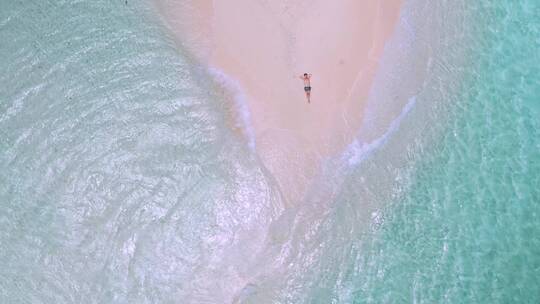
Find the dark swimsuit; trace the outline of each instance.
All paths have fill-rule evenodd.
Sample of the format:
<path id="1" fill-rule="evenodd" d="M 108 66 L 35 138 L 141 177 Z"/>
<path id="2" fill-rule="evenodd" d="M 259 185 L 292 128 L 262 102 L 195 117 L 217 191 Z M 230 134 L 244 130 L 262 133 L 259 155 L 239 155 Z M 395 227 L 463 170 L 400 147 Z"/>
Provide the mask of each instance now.
<path id="1" fill-rule="evenodd" d="M 311 86 L 308 86 L 304 87 L 305 92 L 310 92 L 311 90 Z"/>

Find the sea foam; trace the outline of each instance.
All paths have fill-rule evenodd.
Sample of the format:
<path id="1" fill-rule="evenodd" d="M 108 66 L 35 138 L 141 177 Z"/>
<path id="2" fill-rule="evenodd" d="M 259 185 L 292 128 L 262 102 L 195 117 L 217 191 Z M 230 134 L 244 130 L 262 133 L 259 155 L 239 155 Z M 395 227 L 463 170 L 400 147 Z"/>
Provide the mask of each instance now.
<path id="1" fill-rule="evenodd" d="M 243 132 L 247 139 L 249 148 L 253 151 L 255 151 L 256 143 L 255 134 L 251 120 L 251 114 L 247 102 L 247 97 L 240 84 L 237 80 L 223 72 L 222 70 L 214 67 L 209 67 L 208 70 L 209 73 L 219 85 L 223 87 L 232 94 L 236 113 L 237 114 L 236 124 Z"/>
<path id="2" fill-rule="evenodd" d="M 416 104 L 416 96 L 409 98 L 407 104 L 403 108 L 400 114 L 391 122 L 386 131 L 379 137 L 369 142 L 363 141 L 357 138 L 346 148 L 342 156 L 342 160 L 346 161 L 351 166 L 356 166 L 369 156 L 373 152 L 385 144 L 393 133 L 398 130 L 402 121 Z"/>

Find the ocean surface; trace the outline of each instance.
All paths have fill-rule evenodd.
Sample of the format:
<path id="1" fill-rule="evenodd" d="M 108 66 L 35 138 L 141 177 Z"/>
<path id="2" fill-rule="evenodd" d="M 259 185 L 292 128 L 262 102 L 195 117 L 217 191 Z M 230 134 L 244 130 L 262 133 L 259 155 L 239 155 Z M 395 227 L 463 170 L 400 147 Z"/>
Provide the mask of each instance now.
<path id="1" fill-rule="evenodd" d="M 0 1 L 0 303 L 540 303 L 540 1 L 457 0 L 449 1 L 406 0 L 396 33 L 387 46 L 368 103 L 367 118 L 356 139 L 342 154 L 328 160 L 307 197 L 294 209 L 285 209 L 277 185 L 254 152 L 248 130 L 241 136 L 231 128 L 230 112 L 243 106 L 226 101 L 223 84 L 215 81 L 207 70 L 199 66 L 167 30 L 151 2 L 137 0 L 91 1 Z M 249 117 L 241 115 L 237 128 L 247 128 Z"/>

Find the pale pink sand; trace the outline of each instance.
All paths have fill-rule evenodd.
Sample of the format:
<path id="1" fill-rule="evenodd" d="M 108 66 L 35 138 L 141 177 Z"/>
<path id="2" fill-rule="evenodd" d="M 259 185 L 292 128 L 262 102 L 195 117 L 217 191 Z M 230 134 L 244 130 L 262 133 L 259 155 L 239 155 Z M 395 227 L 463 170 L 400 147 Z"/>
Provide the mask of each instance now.
<path id="1" fill-rule="evenodd" d="M 156 0 L 163 14 L 179 40 L 203 62 L 217 68 L 238 81 L 246 96 L 256 140 L 256 149 L 265 165 L 275 177 L 289 203 L 293 204 L 302 199 L 310 182 L 318 172 L 322 160 L 339 152 L 352 140 L 360 126 L 364 106 L 385 42 L 391 34 L 398 18 L 401 1 L 396 0 L 220 0 Z M 307 103 L 303 89 L 303 83 L 299 76 L 305 72 L 312 74 L 312 104 Z"/>

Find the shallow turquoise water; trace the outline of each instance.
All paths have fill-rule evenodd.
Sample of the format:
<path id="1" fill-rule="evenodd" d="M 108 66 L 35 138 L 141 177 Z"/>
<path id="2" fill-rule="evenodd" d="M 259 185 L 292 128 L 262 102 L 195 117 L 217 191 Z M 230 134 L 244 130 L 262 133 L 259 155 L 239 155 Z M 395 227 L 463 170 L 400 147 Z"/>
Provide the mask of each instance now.
<path id="1" fill-rule="evenodd" d="M 463 72 L 463 83 L 451 98 L 452 104 L 448 106 L 444 126 L 424 131 L 422 140 L 430 143 L 430 147 L 417 156 L 407 187 L 408 191 L 397 199 L 385 210 L 381 225 L 367 239 L 354 264 L 359 269 L 352 280 L 355 303 L 538 303 L 540 299 L 540 67 L 540 7 L 536 1 L 523 1 L 519 4 L 502 1 L 476 1 L 467 4 L 466 9 L 474 12 L 474 27 L 469 30 L 477 40 L 470 42 L 469 64 Z"/>
<path id="2" fill-rule="evenodd" d="M 266 227 L 279 203 L 267 185 L 266 178 L 242 140 L 232 135 L 224 121 L 225 109 L 200 71 L 165 33 L 149 4 L 131 1 L 79 1 L 19 2 L 1 1 L 0 10 L 0 138 L 0 303 L 167 303 L 180 301 L 197 302 L 207 298 L 214 302 L 226 297 L 213 285 L 217 279 L 227 279 L 227 267 L 237 260 L 247 260 L 242 252 L 228 255 L 228 263 L 220 263 L 219 257 L 231 250 L 228 241 L 235 237 L 235 242 L 247 249 L 257 245 L 257 241 L 244 245 L 240 228 L 256 232 Z"/>
<path id="3" fill-rule="evenodd" d="M 148 2 L 129 1 L 54 1 L 0 2 L 0 42 L 0 78 L 0 303 L 224 303 L 234 299 L 244 303 L 535 303 L 540 302 L 540 87 L 539 66 L 540 8 L 535 0 L 511 4 L 501 1 L 411 2 L 401 24 L 413 39 L 403 61 L 412 66 L 425 66 L 422 84 L 413 84 L 415 96 L 398 94 L 385 85 L 408 80 L 402 76 L 411 67 L 399 65 L 381 90 L 399 97 L 398 111 L 411 96 L 416 102 L 384 144 L 353 165 L 331 163 L 299 209 L 283 211 L 278 188 L 243 139 L 233 135 L 226 123 L 227 106 L 209 78 L 166 33 Z"/>

